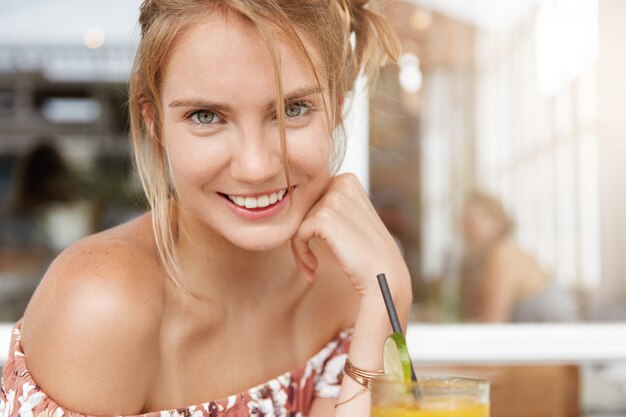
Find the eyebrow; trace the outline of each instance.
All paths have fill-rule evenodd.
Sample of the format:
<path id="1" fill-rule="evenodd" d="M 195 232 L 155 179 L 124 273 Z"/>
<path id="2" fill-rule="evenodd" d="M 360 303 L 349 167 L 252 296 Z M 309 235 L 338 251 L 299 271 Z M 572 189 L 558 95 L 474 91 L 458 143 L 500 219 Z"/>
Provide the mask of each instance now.
<path id="1" fill-rule="evenodd" d="M 209 108 L 214 110 L 227 112 L 232 110 L 232 107 L 226 104 L 209 101 L 202 99 L 191 98 L 191 99 L 174 100 L 167 106 L 171 108 L 180 107 L 188 107 Z M 293 101 L 308 96 L 321 93 L 322 89 L 318 86 L 306 86 L 294 90 L 285 95 L 285 101 L 288 102 Z M 275 99 L 268 106 L 269 109 L 275 107 Z"/>

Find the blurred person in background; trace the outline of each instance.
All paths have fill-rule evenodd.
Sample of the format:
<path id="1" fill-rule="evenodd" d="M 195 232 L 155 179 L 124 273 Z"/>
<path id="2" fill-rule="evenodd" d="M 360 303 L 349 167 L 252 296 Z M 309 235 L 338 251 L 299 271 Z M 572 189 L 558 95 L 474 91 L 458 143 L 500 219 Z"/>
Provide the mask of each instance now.
<path id="1" fill-rule="evenodd" d="M 15 176 L 13 198 L 6 207 L 0 219 L 2 225 L 0 239 L 3 245 L 18 247 L 39 248 L 45 250 L 52 248 L 51 238 L 47 235 L 44 220 L 47 209 L 52 205 L 73 203 L 76 198 L 76 191 L 71 172 L 67 164 L 58 150 L 50 140 L 41 140 L 24 155 L 23 159 L 19 162 Z"/>
<path id="2" fill-rule="evenodd" d="M 51 140 L 42 138 L 27 152 L 19 162 L 14 177 L 14 188 L 12 197 L 0 210 L 0 301 L 0 320 L 16 320 L 22 315 L 27 303 L 47 266 L 56 254 L 73 240 L 83 236 L 88 232 L 76 211 L 79 204 L 74 176 L 69 166 Z"/>
<path id="3" fill-rule="evenodd" d="M 464 321 L 497 322 L 521 322 L 572 321 L 577 319 L 577 309 L 573 297 L 542 269 L 536 260 L 516 243 L 513 238 L 514 221 L 509 217 L 500 201 L 494 197 L 482 192 L 472 192 L 465 201 L 463 216 L 463 234 L 465 249 L 461 270 L 461 316 Z"/>

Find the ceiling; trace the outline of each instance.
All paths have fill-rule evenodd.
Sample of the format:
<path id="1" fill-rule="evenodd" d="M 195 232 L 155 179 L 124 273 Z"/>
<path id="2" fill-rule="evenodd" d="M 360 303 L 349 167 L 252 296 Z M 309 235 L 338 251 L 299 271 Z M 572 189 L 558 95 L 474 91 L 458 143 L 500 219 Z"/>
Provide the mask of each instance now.
<path id="1" fill-rule="evenodd" d="M 137 39 L 138 29 L 137 23 L 140 0 L 7 0 L 0 0 L 0 44 L 36 44 L 49 43 L 72 44 L 82 44 L 85 31 L 91 27 L 99 27 L 103 29 L 106 35 L 105 42 L 118 44 L 133 42 Z"/>
<path id="2" fill-rule="evenodd" d="M 102 28 L 106 34 L 106 43 L 135 43 L 138 31 L 137 24 L 138 11 L 141 0 L 0 0 L 0 44 L 40 44 L 45 43 L 82 44 L 85 31 L 94 26 Z M 547 0 L 407 0 L 419 6 L 448 15 L 454 18 L 471 24 L 485 30 L 496 30 L 509 27 L 522 17 L 527 15 L 540 3 Z"/>
<path id="3" fill-rule="evenodd" d="M 441 13 L 470 24 L 486 31 L 493 31 L 506 30 L 535 10 L 538 5 L 549 0 L 409 0 L 409 2 L 430 10 Z"/>

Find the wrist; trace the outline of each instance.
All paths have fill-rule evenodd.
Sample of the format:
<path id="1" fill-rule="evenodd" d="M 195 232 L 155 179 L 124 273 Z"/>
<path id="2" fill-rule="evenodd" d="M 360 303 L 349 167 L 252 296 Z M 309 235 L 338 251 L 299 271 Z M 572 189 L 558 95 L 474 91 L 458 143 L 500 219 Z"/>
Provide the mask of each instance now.
<path id="1" fill-rule="evenodd" d="M 401 271 L 397 272 L 392 271 L 388 272 L 383 271 L 385 274 L 394 304 L 400 315 L 401 311 L 409 312 L 413 299 L 413 295 L 410 274 L 406 271 Z M 370 308 L 375 308 L 379 306 L 385 307 L 381 289 L 376 278 L 372 284 L 366 291 L 364 291 L 360 294 L 361 306 L 370 306 Z"/>
<path id="2" fill-rule="evenodd" d="M 376 290 L 361 296 L 356 322 L 372 328 L 386 329 L 385 337 L 392 333 L 390 317 L 380 288 L 376 288 Z M 406 330 L 412 303 L 412 292 L 409 284 L 403 288 L 395 287 L 394 291 L 390 288 L 394 306 L 403 330 Z"/>
<path id="3" fill-rule="evenodd" d="M 370 389 L 373 381 L 375 378 L 380 377 L 384 375 L 384 371 L 381 369 L 372 370 L 374 369 L 366 369 L 355 366 L 351 361 L 350 358 L 346 358 L 344 369 L 344 374 L 365 388 Z"/>
<path id="4" fill-rule="evenodd" d="M 349 356 L 353 364 L 359 368 L 371 370 L 382 369 L 382 354 L 384 341 L 392 332 L 391 323 L 380 288 L 375 278 L 376 290 L 361 295 L 359 308 L 355 323 L 353 336 Z M 386 272 L 394 302 L 402 327 L 406 329 L 412 298 L 411 286 L 408 274 L 404 277 L 391 273 Z M 395 278 L 390 280 L 390 275 Z"/>

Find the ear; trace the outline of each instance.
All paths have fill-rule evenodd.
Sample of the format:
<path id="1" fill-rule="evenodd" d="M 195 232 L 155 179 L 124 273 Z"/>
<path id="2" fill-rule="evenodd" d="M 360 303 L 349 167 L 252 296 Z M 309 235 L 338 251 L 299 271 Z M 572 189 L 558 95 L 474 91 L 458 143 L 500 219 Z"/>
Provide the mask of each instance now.
<path id="1" fill-rule="evenodd" d="M 156 134 L 156 112 L 153 104 L 146 100 L 141 106 L 141 111 L 142 117 L 151 137 L 157 141 L 157 143 L 161 144 L 161 140 Z"/>

